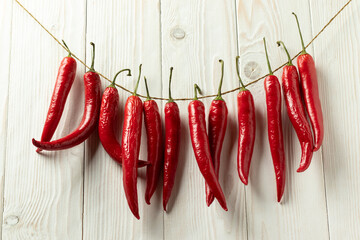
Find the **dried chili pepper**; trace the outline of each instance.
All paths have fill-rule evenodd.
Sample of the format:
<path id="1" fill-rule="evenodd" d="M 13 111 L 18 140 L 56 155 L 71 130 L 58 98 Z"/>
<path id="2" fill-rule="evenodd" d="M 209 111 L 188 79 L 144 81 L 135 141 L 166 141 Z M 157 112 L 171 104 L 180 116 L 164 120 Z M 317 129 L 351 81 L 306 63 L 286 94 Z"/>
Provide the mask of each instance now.
<path id="1" fill-rule="evenodd" d="M 171 95 L 171 82 L 173 69 L 171 66 L 170 70 L 169 85 L 169 100 L 166 104 L 164 109 L 165 117 L 165 139 L 164 162 L 163 197 L 163 207 L 166 212 L 166 207 L 171 195 L 171 194 L 175 179 L 176 171 L 178 163 L 179 150 L 180 136 L 180 118 L 178 105 L 174 101 Z"/>
<path id="2" fill-rule="evenodd" d="M 267 62 L 269 70 L 269 75 L 265 79 L 264 84 L 266 95 L 267 114 L 268 130 L 268 135 L 271 153 L 275 172 L 277 189 L 277 201 L 280 202 L 284 191 L 285 183 L 285 156 L 283 139 L 283 135 L 281 115 L 281 88 L 277 77 L 272 72 L 268 56 L 266 45 L 265 38 L 263 38 Z"/>
<path id="3" fill-rule="evenodd" d="M 310 120 L 315 139 L 314 144 L 314 150 L 312 151 L 316 151 L 321 147 L 324 135 L 323 117 L 320 99 L 319 96 L 318 83 L 316 70 L 314 61 L 311 55 L 306 52 L 305 46 L 303 40 L 297 15 L 293 13 L 295 17 L 297 24 L 303 50 L 297 59 L 297 63 L 299 71 L 302 92 L 305 104 L 306 109 Z M 303 171 L 307 168 L 299 168 L 298 171 Z"/>
<path id="4" fill-rule="evenodd" d="M 102 101 L 100 111 L 99 123 L 98 127 L 99 137 L 102 144 L 107 153 L 117 162 L 122 165 L 121 146 L 117 139 L 115 132 L 119 101 L 119 96 L 118 91 L 115 86 L 115 81 L 117 77 L 121 72 L 128 71 L 127 76 L 131 76 L 131 69 L 124 69 L 116 73 L 112 82 L 105 90 L 102 97 Z M 148 165 L 149 162 L 138 160 L 138 167 L 142 167 Z"/>
<path id="5" fill-rule="evenodd" d="M 283 67 L 282 81 L 283 91 L 287 108 L 287 112 L 290 120 L 295 130 L 301 145 L 302 152 L 300 166 L 297 171 L 300 172 L 305 171 L 309 167 L 312 158 L 314 145 L 313 144 L 313 139 L 311 130 L 310 125 L 307 120 L 305 110 L 301 98 L 299 82 L 299 76 L 296 68 L 293 64 L 290 56 L 283 42 L 277 41 L 279 47 L 281 43 L 288 57 L 288 63 Z"/>
<path id="6" fill-rule="evenodd" d="M 212 102 L 210 107 L 208 119 L 209 123 L 208 128 L 208 134 L 210 147 L 211 157 L 213 162 L 214 168 L 217 178 L 219 177 L 219 173 L 221 152 L 227 125 L 227 120 L 228 110 L 225 102 L 221 95 L 221 89 L 223 80 L 224 72 L 224 64 L 223 60 L 218 60 L 221 64 L 221 78 L 218 90 L 218 94 L 216 98 Z M 210 206 L 214 199 L 214 196 L 209 187 L 208 184 L 205 184 L 206 196 L 206 201 L 208 206 Z"/>
<path id="7" fill-rule="evenodd" d="M 144 76 L 145 86 L 146 86 L 147 98 L 144 103 L 143 110 L 144 108 L 144 117 L 145 127 L 147 135 L 147 146 L 148 160 L 150 164 L 147 166 L 146 177 L 146 183 L 145 200 L 147 204 L 150 204 L 150 200 L 157 187 L 159 179 L 162 166 L 162 138 L 161 119 L 157 103 L 150 97 L 146 78 Z"/>
<path id="8" fill-rule="evenodd" d="M 61 150 L 70 148 L 79 144 L 86 140 L 96 128 L 100 110 L 101 99 L 101 95 L 100 90 L 101 84 L 99 75 L 95 72 L 94 67 L 95 47 L 94 43 L 90 43 L 93 47 L 93 54 L 91 67 L 88 72 L 84 73 L 85 97 L 85 104 L 83 117 L 81 122 L 77 129 L 68 135 L 60 139 L 48 142 L 36 141 L 34 138 L 32 141 L 35 146 L 44 150 L 52 151 L 57 150 Z"/>
<path id="9" fill-rule="evenodd" d="M 122 138 L 122 149 L 123 171 L 123 182 L 125 193 L 129 207 L 132 212 L 137 219 L 140 219 L 138 208 L 137 180 L 137 161 L 139 156 L 141 139 L 142 122 L 143 104 L 141 100 L 137 95 L 137 90 L 139 83 L 141 74 L 141 70 L 142 64 L 139 67 L 139 76 L 135 88 L 133 95 L 129 97 L 126 102 L 124 114 L 124 118 Z"/>
<path id="10" fill-rule="evenodd" d="M 255 113 L 254 100 L 251 92 L 247 89 L 245 87 L 240 76 L 239 67 L 239 55 L 236 58 L 236 67 L 237 73 L 239 80 L 240 85 L 239 92 L 237 96 L 238 120 L 239 133 L 238 136 L 238 145 L 237 164 L 239 177 L 242 182 L 246 185 L 248 184 L 248 179 L 252 156 L 254 147 L 255 139 L 256 128 Z"/>
<path id="11" fill-rule="evenodd" d="M 57 127 L 63 112 L 66 101 L 70 90 L 75 78 L 76 70 L 76 61 L 72 56 L 71 58 L 71 53 L 65 42 L 63 41 L 64 46 L 67 48 L 68 53 L 69 53 L 67 57 L 63 58 L 58 71 L 57 78 L 53 92 L 45 123 L 44 126 L 41 138 L 41 142 L 46 142 L 50 141 Z M 42 149 L 39 148 L 35 151 L 40 152 Z"/>
<path id="12" fill-rule="evenodd" d="M 203 103 L 197 99 L 197 91 L 202 92 L 196 83 L 194 86 L 195 95 L 194 100 L 190 102 L 188 106 L 190 134 L 193 148 L 196 159 L 200 170 L 204 178 L 210 189 L 214 195 L 218 200 L 223 209 L 227 211 L 226 200 L 218 180 L 216 174 L 212 161 L 210 148 L 208 136 L 206 132 L 205 112 L 205 108 Z"/>

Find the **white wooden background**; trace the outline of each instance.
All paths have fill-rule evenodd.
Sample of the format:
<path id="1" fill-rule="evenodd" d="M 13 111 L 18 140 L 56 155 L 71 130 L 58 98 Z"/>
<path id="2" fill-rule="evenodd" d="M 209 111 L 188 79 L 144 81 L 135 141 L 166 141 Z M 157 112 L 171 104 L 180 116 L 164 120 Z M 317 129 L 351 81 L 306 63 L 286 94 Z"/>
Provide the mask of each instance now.
<path id="1" fill-rule="evenodd" d="M 151 206 L 146 205 L 144 199 L 144 169 L 140 170 L 139 188 L 140 221 L 136 220 L 129 211 L 123 190 L 121 168 L 107 156 L 95 134 L 83 144 L 65 151 L 37 154 L 30 138 L 40 138 L 59 63 L 67 53 L 12 0 L 0 0 L 0 197 L 2 239 L 246 239 L 360 239 L 360 127 L 360 93 L 359 43 L 360 2 L 354 0 L 307 50 L 313 55 L 318 69 L 319 85 L 325 120 L 325 137 L 322 149 L 315 154 L 310 168 L 304 173 L 296 173 L 300 155 L 300 146 L 285 111 L 283 111 L 284 134 L 287 160 L 287 178 L 283 204 L 277 204 L 274 174 L 267 137 L 263 80 L 250 87 L 255 99 L 257 124 L 256 144 L 251 169 L 250 183 L 246 188 L 239 180 L 236 169 L 237 130 L 235 92 L 224 96 L 229 108 L 228 128 L 223 150 L 220 177 L 229 208 L 225 213 L 215 200 L 210 209 L 205 204 L 204 181 L 199 171 L 192 152 L 187 124 L 187 102 L 179 102 L 182 123 L 181 154 L 174 188 L 167 213 L 162 211 L 162 192 L 160 186 L 153 198 Z M 193 97 L 193 83 L 198 83 L 206 94 L 216 93 L 220 73 L 219 57 L 225 60 L 225 77 L 223 91 L 238 87 L 234 57 L 240 53 L 242 78 L 247 82 L 267 73 L 261 37 L 266 36 L 273 69 L 287 60 L 284 52 L 276 46 L 275 41 L 283 39 L 292 55 L 300 50 L 300 43 L 292 11 L 298 12 L 306 43 L 310 40 L 347 0 L 198 0 L 81 0 L 73 1 L 21 0 L 22 4 L 32 12 L 56 37 L 66 40 L 73 53 L 90 63 L 90 41 L 97 43 L 95 69 L 111 78 L 120 68 L 129 67 L 133 69 L 133 76 L 137 76 L 137 66 L 143 62 L 143 72 L 148 78 L 152 95 L 167 97 L 169 67 L 174 65 L 173 97 Z M 77 75 L 55 138 L 65 135 L 74 129 L 80 121 L 83 109 L 83 91 L 82 78 L 85 68 L 78 63 Z M 117 81 L 132 90 L 135 81 L 121 76 Z M 146 158 L 146 143 L 144 137 L 142 141 L 141 158 Z M 121 108 L 129 94 L 120 90 Z M 158 100 L 159 108 L 163 109 L 165 103 Z M 212 99 L 204 101 L 207 110 Z M 142 82 L 139 91 L 145 93 Z M 103 80 L 103 88 L 109 84 Z"/>

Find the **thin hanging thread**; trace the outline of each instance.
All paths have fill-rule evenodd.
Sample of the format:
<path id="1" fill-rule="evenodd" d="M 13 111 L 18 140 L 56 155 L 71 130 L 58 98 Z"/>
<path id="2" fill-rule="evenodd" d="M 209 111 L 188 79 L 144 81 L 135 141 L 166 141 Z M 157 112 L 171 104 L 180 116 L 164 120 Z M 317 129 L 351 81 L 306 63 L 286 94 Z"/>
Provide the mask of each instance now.
<path id="1" fill-rule="evenodd" d="M 17 0 L 15 0 L 16 3 L 47 32 L 56 42 L 68 52 L 68 50 L 50 31 L 40 23 L 40 21 L 36 18 Z M 349 0 L 328 22 L 311 40 L 305 47 L 307 49 L 330 24 L 352 1 L 353 0 Z M 87 68 L 90 69 L 90 68 L 85 62 L 80 59 L 74 54 L 71 51 L 71 55 Z M 261 80 L 265 78 L 267 75 L 265 75 L 255 80 L 250 82 L 245 85 L 246 87 L 256 83 Z M 182 101 L 193 100 L 193 98 L 175 98 L 172 100 L 177 101 Z M 133 92 L 122 86 L 118 84 L 114 84 L 118 87 L 127 92 L 132 94 Z M 225 95 L 235 91 L 239 90 L 239 87 L 228 91 L 222 92 L 222 95 Z M 211 95 L 201 96 L 197 98 L 202 99 L 212 97 L 216 97 L 217 95 L 218 94 L 213 94 Z M 109 82 L 113 82 L 112 81 L 101 73 L 97 72 L 100 76 Z M 273 71 L 274 73 L 283 67 L 288 63 L 286 62 L 277 68 Z M 168 98 L 154 97 L 152 97 L 152 99 L 161 100 L 169 100 Z M 300 55 L 302 51 L 301 51 L 295 55 L 292 59 L 293 60 L 298 56 Z M 146 99 L 147 97 L 143 95 L 137 94 L 139 96 Z"/>

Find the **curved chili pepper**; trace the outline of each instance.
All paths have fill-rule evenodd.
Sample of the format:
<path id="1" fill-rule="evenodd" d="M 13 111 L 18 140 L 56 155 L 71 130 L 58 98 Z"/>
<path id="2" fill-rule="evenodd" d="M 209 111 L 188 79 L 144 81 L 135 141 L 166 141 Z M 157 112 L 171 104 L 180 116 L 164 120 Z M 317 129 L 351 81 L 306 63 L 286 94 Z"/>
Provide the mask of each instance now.
<path id="1" fill-rule="evenodd" d="M 60 65 L 58 72 L 56 81 L 51 100 L 47 115 L 42 134 L 41 139 L 42 142 L 47 142 L 51 140 L 61 118 L 68 95 L 75 78 L 76 70 L 76 61 L 72 56 L 71 58 L 71 53 L 64 40 L 63 43 L 69 52 L 68 56 L 63 59 Z M 43 149 L 38 148 L 35 152 L 39 152 Z"/>
<path id="2" fill-rule="evenodd" d="M 240 76 L 238 59 L 239 61 L 239 55 L 236 58 L 236 69 L 240 84 L 240 90 L 237 96 L 238 120 L 239 133 L 238 136 L 238 145 L 237 164 L 239 177 L 242 182 L 246 185 L 248 184 L 248 179 L 250 166 L 254 147 L 256 126 L 254 100 L 251 92 L 247 89 L 245 87 Z"/>
<path id="3" fill-rule="evenodd" d="M 165 141 L 164 162 L 163 197 L 163 207 L 166 212 L 166 207 L 171 195 L 171 194 L 175 179 L 176 171 L 178 163 L 179 150 L 180 136 L 180 117 L 178 105 L 174 101 L 171 95 L 171 81 L 172 77 L 173 67 L 170 68 L 169 87 L 169 100 L 166 104 L 164 109 L 165 117 Z"/>
<path id="4" fill-rule="evenodd" d="M 303 50 L 297 59 L 297 63 L 299 71 L 302 92 L 304 99 L 305 105 L 312 127 L 314 134 L 315 141 L 314 144 L 314 150 L 312 151 L 316 151 L 321 147 L 324 135 L 323 117 L 320 99 L 319 96 L 318 83 L 316 70 L 314 61 L 311 55 L 306 52 L 297 16 L 294 12 L 293 14 L 295 17 L 297 24 Z M 299 167 L 298 172 L 306 171 L 306 167 Z"/>
<path id="5" fill-rule="evenodd" d="M 277 189 L 277 200 L 279 203 L 283 195 L 285 184 L 285 156 L 283 138 L 282 124 L 281 115 L 281 88 L 277 77 L 273 73 L 271 69 L 266 46 L 265 38 L 263 38 L 267 62 L 270 74 L 265 78 L 264 84 L 266 95 L 267 114 L 268 122 L 268 135 L 271 153 L 275 172 Z"/>
<path id="6" fill-rule="evenodd" d="M 301 145 L 302 152 L 300 166 L 297 171 L 300 172 L 305 171 L 309 166 L 311 162 L 314 147 L 312 134 L 310 126 L 307 120 L 305 110 L 301 98 L 299 82 L 299 76 L 296 68 L 293 64 L 290 56 L 283 42 L 277 41 L 279 47 L 281 43 L 288 57 L 288 64 L 284 66 L 283 70 L 282 79 L 282 83 L 285 100 L 287 108 L 287 112 L 290 120 L 295 130 Z"/>
<path id="7" fill-rule="evenodd" d="M 123 69 L 116 74 L 112 82 L 105 90 L 102 97 L 102 101 L 100 111 L 99 123 L 98 127 L 99 137 L 102 144 L 105 150 L 114 160 L 122 165 L 121 146 L 117 139 L 115 132 L 115 126 L 117 118 L 118 109 L 119 101 L 119 96 L 118 91 L 115 86 L 115 81 L 117 77 L 121 72 L 128 71 L 127 76 L 131 76 L 131 69 Z M 150 162 L 138 160 L 138 167 L 142 167 L 146 166 Z"/>
<path id="8" fill-rule="evenodd" d="M 201 94 L 201 90 L 196 83 L 194 86 L 195 95 L 194 100 L 190 102 L 188 106 L 190 134 L 193 148 L 196 159 L 200 170 L 204 178 L 210 189 L 214 195 L 218 200 L 223 209 L 227 211 L 226 200 L 220 185 L 218 181 L 214 167 L 212 163 L 211 153 L 210 149 L 209 140 L 206 131 L 205 112 L 205 108 L 203 103 L 197 99 L 197 89 Z"/>
<path id="9" fill-rule="evenodd" d="M 146 177 L 146 183 L 145 200 L 147 204 L 150 204 L 150 200 L 152 196 L 156 189 L 159 179 L 162 166 L 162 156 L 161 152 L 162 148 L 162 138 L 161 119 L 157 103 L 153 99 L 152 101 L 150 97 L 146 78 L 144 76 L 145 86 L 146 86 L 147 98 L 144 103 L 144 119 L 147 136 L 147 146 L 148 160 L 151 164 L 147 166 Z"/>
<path id="10" fill-rule="evenodd" d="M 221 152 L 222 147 L 227 125 L 227 120 L 228 110 L 225 102 L 221 95 L 221 89 L 223 80 L 224 70 L 224 62 L 220 58 L 219 62 L 221 63 L 221 72 L 222 70 L 221 78 L 218 90 L 218 94 L 216 98 L 212 102 L 210 107 L 208 121 L 209 121 L 208 130 L 209 143 L 210 147 L 211 156 L 217 178 L 219 177 L 219 172 Z M 210 206 L 214 199 L 214 196 L 209 187 L 208 184 L 205 184 L 206 198 L 207 206 Z"/>
<path id="11" fill-rule="evenodd" d="M 141 70 L 142 64 L 139 67 L 139 76 L 135 88 L 133 95 L 129 97 L 126 102 L 124 114 L 124 120 L 122 138 L 122 148 L 123 170 L 123 182 L 125 193 L 129 207 L 132 212 L 137 219 L 140 219 L 138 208 L 137 181 L 137 161 L 139 156 L 141 139 L 142 120 L 143 106 L 141 99 L 137 95 L 137 90 L 141 74 Z"/>
<path id="12" fill-rule="evenodd" d="M 90 43 L 93 47 L 93 53 L 92 64 L 90 70 L 84 74 L 85 96 L 85 105 L 83 117 L 81 122 L 77 129 L 68 135 L 60 139 L 48 142 L 42 142 L 32 139 L 33 145 L 44 150 L 50 151 L 67 149 L 75 146 L 81 143 L 87 139 L 96 128 L 100 110 L 101 96 L 100 90 L 101 84 L 99 75 L 95 72 L 94 67 L 95 46 L 94 43 Z"/>

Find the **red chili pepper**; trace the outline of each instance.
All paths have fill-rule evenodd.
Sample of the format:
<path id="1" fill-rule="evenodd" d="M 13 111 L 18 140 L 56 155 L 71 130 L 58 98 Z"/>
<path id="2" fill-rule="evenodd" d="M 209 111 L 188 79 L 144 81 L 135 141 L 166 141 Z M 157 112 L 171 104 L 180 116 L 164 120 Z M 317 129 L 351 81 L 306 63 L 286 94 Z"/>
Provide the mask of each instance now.
<path id="1" fill-rule="evenodd" d="M 93 47 L 93 58 L 91 67 L 88 72 L 84 74 L 85 96 L 85 105 L 83 117 L 81 122 L 77 129 L 68 135 L 60 139 L 48 142 L 37 141 L 34 139 L 32 139 L 33 145 L 44 150 L 52 151 L 57 150 L 61 150 L 70 148 L 79 144 L 86 140 L 96 128 L 99 115 L 100 106 L 101 100 L 101 95 L 100 90 L 101 84 L 99 75 L 95 72 L 94 68 L 95 45 L 91 43 Z"/>
<path id="2" fill-rule="evenodd" d="M 170 68 L 169 87 L 169 100 L 166 104 L 164 109 L 165 117 L 165 140 L 164 163 L 163 202 L 163 207 L 166 212 L 166 207 L 171 195 L 171 193 L 174 183 L 176 171 L 178 163 L 179 148 L 180 138 L 180 118 L 178 105 L 173 101 L 171 94 L 171 83 L 173 67 Z"/>
<path id="3" fill-rule="evenodd" d="M 301 159 L 300 166 L 297 171 L 300 172 L 305 171 L 309 166 L 311 162 L 314 147 L 312 134 L 310 126 L 307 120 L 305 110 L 301 98 L 299 82 L 299 76 L 296 68 L 293 64 L 290 56 L 283 42 L 277 41 L 279 47 L 281 43 L 282 44 L 288 57 L 289 62 L 283 69 L 282 82 L 283 90 L 289 118 L 296 132 L 301 145 L 302 153 Z"/>
<path id="4" fill-rule="evenodd" d="M 221 89 L 223 80 L 224 68 L 224 64 L 223 60 L 218 60 L 221 64 L 221 69 L 222 71 L 221 78 L 218 90 L 218 94 L 216 98 L 212 102 L 210 107 L 208 120 L 209 122 L 208 129 L 208 133 L 211 156 L 212 161 L 217 178 L 219 177 L 219 172 L 221 152 L 222 147 L 227 125 L 227 120 L 228 110 L 225 102 L 221 95 Z M 210 206 L 214 199 L 214 196 L 209 187 L 208 184 L 205 184 L 207 206 Z"/>
<path id="5" fill-rule="evenodd" d="M 122 165 L 121 146 L 117 139 L 115 132 L 119 101 L 119 96 L 118 91 L 115 86 L 115 81 L 117 77 L 121 72 L 128 71 L 127 77 L 132 75 L 130 69 L 123 69 L 116 74 L 112 82 L 105 90 L 102 97 L 102 101 L 100 110 L 99 125 L 98 127 L 99 137 L 102 144 L 107 153 L 117 162 Z M 142 167 L 146 166 L 150 162 L 138 160 L 138 167 Z"/>
<path id="6" fill-rule="evenodd" d="M 125 193 L 129 207 L 132 212 L 137 219 L 140 219 L 138 208 L 137 181 L 137 161 L 139 156 L 141 139 L 142 121 L 143 105 L 141 99 L 137 95 L 137 90 L 141 74 L 141 70 L 142 64 L 139 67 L 139 76 L 135 88 L 133 95 L 129 97 L 126 102 L 124 114 L 124 120 L 122 138 L 122 148 L 123 170 L 123 182 Z"/>
<path id="7" fill-rule="evenodd" d="M 273 75 L 273 73 L 271 69 L 267 51 L 266 46 L 265 38 L 263 38 L 268 67 L 270 73 L 265 79 L 264 84 L 266 95 L 267 114 L 268 122 L 268 135 L 271 153 L 275 172 L 277 189 L 277 201 L 280 202 L 284 191 L 285 183 L 285 156 L 283 138 L 282 124 L 281 115 L 281 88 L 277 77 Z"/>
<path id="8" fill-rule="evenodd" d="M 151 165 L 147 166 L 146 179 L 146 183 L 145 200 L 147 204 L 150 204 L 150 200 L 152 196 L 156 189 L 159 179 L 162 166 L 162 138 L 161 119 L 157 103 L 153 99 L 152 101 L 150 97 L 146 78 L 144 77 L 147 95 L 147 99 L 144 103 L 144 119 L 147 136 L 147 146 L 148 160 Z"/>
<path id="9" fill-rule="evenodd" d="M 317 151 L 321 147 L 324 135 L 323 117 L 320 99 L 319 96 L 318 83 L 315 65 L 314 61 L 311 55 L 306 52 L 300 28 L 298 19 L 295 13 L 293 13 L 296 19 L 297 24 L 301 40 L 303 51 L 297 59 L 297 63 L 299 71 L 301 84 L 302 93 L 304 98 L 305 105 L 312 127 L 314 134 L 315 141 L 314 144 L 315 146 L 313 151 Z M 302 171 L 306 170 L 306 168 L 298 169 L 298 170 Z"/>
<path id="10" fill-rule="evenodd" d="M 195 95 L 194 100 L 190 102 L 188 107 L 189 117 L 190 136 L 191 136 L 193 150 L 200 170 L 204 178 L 210 189 L 214 195 L 218 200 L 223 209 L 227 211 L 226 200 L 220 185 L 218 181 L 214 167 L 212 161 L 210 148 L 208 136 L 206 132 L 205 112 L 205 108 L 203 103 L 197 99 L 197 89 L 201 94 L 201 90 L 196 83 L 194 86 Z"/>
<path id="11" fill-rule="evenodd" d="M 53 92 L 49 108 L 43 130 L 41 138 L 41 142 L 46 142 L 50 141 L 57 127 L 63 112 L 66 101 L 70 90 L 75 78 L 76 70 L 76 60 L 71 57 L 71 53 L 65 42 L 63 42 L 69 53 L 69 55 L 63 59 L 60 65 L 58 72 L 57 78 Z M 42 149 L 39 148 L 35 151 L 40 152 Z"/>
<path id="12" fill-rule="evenodd" d="M 244 85 L 240 76 L 238 59 L 239 61 L 239 55 L 236 58 L 236 69 L 240 84 L 240 90 L 237 96 L 238 120 L 239 131 L 238 138 L 238 145 L 237 164 L 239 177 L 242 182 L 246 185 L 248 184 L 248 179 L 250 166 L 254 147 L 255 139 L 256 124 L 255 117 L 255 110 L 253 97 L 250 91 L 246 89 Z"/>

